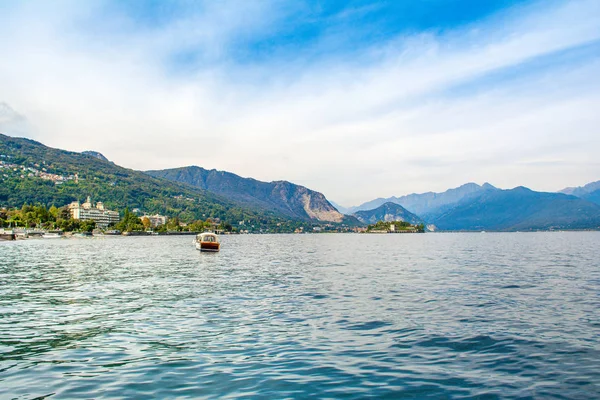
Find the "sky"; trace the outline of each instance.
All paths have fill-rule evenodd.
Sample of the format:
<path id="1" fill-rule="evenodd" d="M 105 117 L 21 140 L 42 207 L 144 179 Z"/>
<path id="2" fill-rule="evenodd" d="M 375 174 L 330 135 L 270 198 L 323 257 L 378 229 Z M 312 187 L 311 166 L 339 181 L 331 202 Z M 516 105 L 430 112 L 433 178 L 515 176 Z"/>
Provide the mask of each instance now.
<path id="1" fill-rule="evenodd" d="M 469 182 L 489 182 L 504 189 L 523 185 L 535 190 L 552 191 L 600 180 L 600 1 L 437 0 L 341 1 L 260 0 L 186 1 L 0 1 L 0 133 L 28 137 L 50 146 L 73 151 L 97 150 L 119 165 L 142 170 L 196 165 L 266 181 L 287 180 L 324 193 L 327 198 L 347 207 L 376 198 L 443 190 Z"/>

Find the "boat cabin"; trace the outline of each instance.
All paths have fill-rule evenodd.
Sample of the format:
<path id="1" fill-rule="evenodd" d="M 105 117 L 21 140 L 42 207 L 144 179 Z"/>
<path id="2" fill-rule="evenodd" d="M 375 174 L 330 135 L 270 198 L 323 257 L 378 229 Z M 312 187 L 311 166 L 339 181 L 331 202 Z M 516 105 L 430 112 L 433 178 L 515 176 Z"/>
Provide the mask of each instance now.
<path id="1" fill-rule="evenodd" d="M 196 235 L 196 248 L 201 251 L 212 251 L 214 252 L 219 251 L 220 245 L 218 236 L 215 234 L 210 232 L 207 232 Z"/>

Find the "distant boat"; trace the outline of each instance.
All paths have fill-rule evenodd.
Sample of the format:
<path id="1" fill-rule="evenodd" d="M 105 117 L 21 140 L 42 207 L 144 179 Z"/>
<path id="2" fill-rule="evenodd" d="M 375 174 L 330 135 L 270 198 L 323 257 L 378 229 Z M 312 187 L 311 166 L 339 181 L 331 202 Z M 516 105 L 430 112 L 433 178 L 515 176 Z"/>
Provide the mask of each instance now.
<path id="1" fill-rule="evenodd" d="M 91 237 L 93 236 L 91 232 L 78 232 L 73 234 L 73 237 Z"/>
<path id="2" fill-rule="evenodd" d="M 44 233 L 42 237 L 45 239 L 58 239 L 63 237 L 63 232 L 59 231 L 52 231 Z"/>
<path id="3" fill-rule="evenodd" d="M 218 252 L 220 249 L 219 237 L 215 234 L 210 232 L 206 232 L 197 235 L 195 240 L 195 244 L 196 248 L 201 251 L 212 252 Z"/>
<path id="4" fill-rule="evenodd" d="M 14 231 L 12 230 L 2 230 L 2 232 L 0 232 L 0 240 L 16 240 L 16 235 Z"/>
<path id="5" fill-rule="evenodd" d="M 108 230 L 104 232 L 104 235 L 121 235 L 121 231 L 117 230 Z"/>

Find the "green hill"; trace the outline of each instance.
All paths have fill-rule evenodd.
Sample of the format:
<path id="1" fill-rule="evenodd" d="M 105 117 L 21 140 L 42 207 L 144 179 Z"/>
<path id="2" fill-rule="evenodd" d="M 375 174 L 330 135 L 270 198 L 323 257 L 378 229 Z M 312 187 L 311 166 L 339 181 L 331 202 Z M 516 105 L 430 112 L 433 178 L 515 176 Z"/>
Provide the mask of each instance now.
<path id="1" fill-rule="evenodd" d="M 255 221 L 259 224 L 274 224 L 291 219 L 278 213 L 241 205 L 216 194 L 183 184 L 153 177 L 141 172 L 121 167 L 93 154 L 84 154 L 51 148 L 32 140 L 21 138 L 14 138 L 0 134 L 0 207 L 20 207 L 24 204 L 36 204 L 62 206 L 76 200 L 83 200 L 89 195 L 96 201 L 103 201 L 107 208 L 122 211 L 127 207 L 131 209 L 139 208 L 142 212 L 163 214 L 172 217 L 178 216 L 182 221 L 203 220 L 210 217 L 232 222 L 244 220 Z"/>

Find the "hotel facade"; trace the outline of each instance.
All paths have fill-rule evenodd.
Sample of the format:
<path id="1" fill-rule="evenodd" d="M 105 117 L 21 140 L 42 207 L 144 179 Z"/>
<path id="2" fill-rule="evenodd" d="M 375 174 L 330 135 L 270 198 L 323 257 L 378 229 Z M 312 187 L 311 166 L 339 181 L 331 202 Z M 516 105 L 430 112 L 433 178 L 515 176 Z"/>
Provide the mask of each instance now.
<path id="1" fill-rule="evenodd" d="M 120 218 L 118 212 L 105 209 L 102 202 L 97 202 L 95 206 L 93 205 L 89 196 L 88 195 L 86 202 L 80 205 L 79 201 L 72 202 L 68 207 L 72 218 L 76 220 L 91 220 L 95 221 L 97 226 L 101 228 L 105 228 L 112 224 L 119 222 Z"/>

